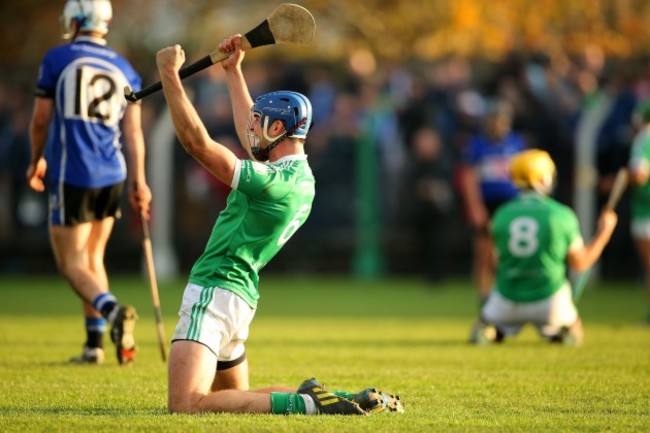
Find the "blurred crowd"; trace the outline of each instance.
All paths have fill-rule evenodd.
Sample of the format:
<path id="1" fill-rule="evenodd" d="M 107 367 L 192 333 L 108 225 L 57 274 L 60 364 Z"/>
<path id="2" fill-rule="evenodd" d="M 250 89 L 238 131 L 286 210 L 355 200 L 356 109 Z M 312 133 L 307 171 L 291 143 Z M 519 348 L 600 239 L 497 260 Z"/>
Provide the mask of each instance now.
<path id="1" fill-rule="evenodd" d="M 304 92 L 312 100 L 315 121 L 306 147 L 317 181 L 317 195 L 310 219 L 270 269 L 312 272 L 351 272 L 357 261 L 371 258 L 376 273 L 416 273 L 434 279 L 470 273 L 470 237 L 464 204 L 459 193 L 457 171 L 468 138 L 482 130 L 484 117 L 495 104 L 508 104 L 512 109 L 512 129 L 523 136 L 528 146 L 547 150 L 556 162 L 559 174 L 555 198 L 571 206 L 574 199 L 576 137 L 580 128 L 590 128 L 594 143 L 597 194 L 601 201 L 607 196 L 609 179 L 627 160 L 633 132 L 632 115 L 637 101 L 650 97 L 650 63 L 643 59 L 621 61 L 605 57 L 597 47 L 590 47 L 580 55 L 514 52 L 498 63 L 452 57 L 429 63 L 378 63 L 374 69 L 357 68 L 347 63 L 295 63 L 284 59 L 249 61 L 244 68 L 253 96 L 278 88 Z M 28 124 L 33 102 L 31 90 L 0 83 L 0 269 L 4 272 L 53 269 L 47 243 L 46 197 L 28 191 L 24 175 L 29 159 Z M 223 205 L 228 192 L 177 146 L 174 155 L 174 214 L 173 241 L 182 267 L 189 266 L 203 249 L 203 242 Z M 217 65 L 186 81 L 212 137 L 239 151 L 223 74 Z M 127 214 L 124 223 L 118 223 L 107 253 L 109 269 L 129 269 L 130 258 L 140 254 L 136 220 Z M 633 257 L 623 209 L 617 237 L 608 248 L 615 252 L 604 256 L 611 269 L 620 269 L 620 253 Z M 144 127 L 147 134 L 163 113 L 164 103 L 158 94 L 143 101 Z M 591 109 L 603 113 L 588 125 L 580 124 Z M 627 276 L 634 265 L 626 261 Z M 145 84 L 157 78 L 145 77 Z"/>

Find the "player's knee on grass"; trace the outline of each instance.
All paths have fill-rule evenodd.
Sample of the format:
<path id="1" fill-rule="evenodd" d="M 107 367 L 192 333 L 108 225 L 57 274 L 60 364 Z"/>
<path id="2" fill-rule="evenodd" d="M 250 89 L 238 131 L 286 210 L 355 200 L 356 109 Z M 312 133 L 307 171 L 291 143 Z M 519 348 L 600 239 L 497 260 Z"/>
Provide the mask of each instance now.
<path id="1" fill-rule="evenodd" d="M 215 375 L 217 361 L 213 353 L 206 347 L 201 344 L 187 340 L 181 340 L 172 342 L 168 362 L 168 410 L 172 413 L 196 413 L 205 411 L 201 406 L 202 400 L 211 392 L 210 388 Z"/>
<path id="2" fill-rule="evenodd" d="M 199 413 L 204 411 L 200 404 L 201 400 L 208 394 L 204 394 L 196 392 L 179 392 L 171 388 L 168 390 L 168 412 L 172 413 L 187 414 L 192 414 Z"/>
<path id="3" fill-rule="evenodd" d="M 181 402 L 171 397 L 168 400 L 168 412 L 174 414 L 187 414 L 196 413 L 196 410 L 193 411 L 192 408 L 193 406 L 185 402 Z"/>
<path id="4" fill-rule="evenodd" d="M 470 342 L 474 344 L 481 345 L 496 343 L 501 343 L 504 338 L 504 333 L 495 326 L 495 325 L 482 321 L 478 321 L 472 328 L 470 338 Z"/>
<path id="5" fill-rule="evenodd" d="M 573 325 L 569 326 L 562 327 L 560 331 L 556 334 L 550 337 L 549 340 L 552 343 L 562 344 L 568 346 L 578 347 L 583 344 L 584 336 L 581 320 L 579 318 Z"/>

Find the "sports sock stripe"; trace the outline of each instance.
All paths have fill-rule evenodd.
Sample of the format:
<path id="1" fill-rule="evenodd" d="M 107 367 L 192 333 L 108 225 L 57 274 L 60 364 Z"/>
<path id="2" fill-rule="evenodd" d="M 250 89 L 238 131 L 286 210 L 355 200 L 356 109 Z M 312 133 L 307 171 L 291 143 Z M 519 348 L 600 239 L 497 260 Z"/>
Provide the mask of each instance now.
<path id="1" fill-rule="evenodd" d="M 101 333 L 105 332 L 107 328 L 106 324 L 106 320 L 104 318 L 87 317 L 85 320 L 85 326 L 88 331 L 100 332 Z"/>
<path id="2" fill-rule="evenodd" d="M 107 292 L 99 295 L 94 299 L 92 303 L 93 307 L 96 310 L 101 312 L 105 305 L 109 303 L 116 304 L 117 300 L 113 294 L 109 292 Z"/>

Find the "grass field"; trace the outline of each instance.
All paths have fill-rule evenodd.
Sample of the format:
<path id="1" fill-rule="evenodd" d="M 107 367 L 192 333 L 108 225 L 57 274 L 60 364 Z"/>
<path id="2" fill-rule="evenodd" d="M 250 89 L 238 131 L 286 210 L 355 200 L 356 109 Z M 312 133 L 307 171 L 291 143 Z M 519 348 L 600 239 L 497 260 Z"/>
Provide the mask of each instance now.
<path id="1" fill-rule="evenodd" d="M 630 284 L 610 284 L 586 291 L 579 306 L 585 323 L 586 343 L 579 349 L 549 345 L 542 342 L 530 327 L 517 338 L 497 347 L 472 347 L 465 342 L 477 307 L 468 281 L 456 281 L 433 288 L 415 280 L 356 281 L 342 278 L 295 278 L 263 277 L 261 304 L 247 344 L 252 387 L 282 384 L 294 386 L 313 375 L 333 389 L 359 390 L 372 385 L 401 395 L 406 407 L 405 414 L 380 414 L 369 417 L 324 417 L 256 415 L 216 415 L 184 416 L 166 414 L 166 368 L 159 355 L 148 288 L 144 277 L 113 277 L 114 293 L 137 307 L 141 316 L 136 333 L 140 350 L 135 366 L 120 368 L 111 353 L 103 367 L 69 366 L 63 361 L 80 350 L 83 334 L 79 304 L 59 276 L 41 277 L 0 278 L 0 432 L 164 432 L 354 432 L 509 431 L 650 432 L 650 327 L 640 324 L 645 312 L 643 289 Z M 168 338 L 172 333 L 184 282 L 160 283 L 162 306 Z"/>

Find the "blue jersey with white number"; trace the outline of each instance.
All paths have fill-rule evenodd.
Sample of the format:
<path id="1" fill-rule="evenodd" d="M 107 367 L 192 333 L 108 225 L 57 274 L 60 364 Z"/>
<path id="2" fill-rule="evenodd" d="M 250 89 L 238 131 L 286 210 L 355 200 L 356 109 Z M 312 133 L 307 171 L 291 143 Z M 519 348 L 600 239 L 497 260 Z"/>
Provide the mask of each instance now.
<path id="1" fill-rule="evenodd" d="M 81 36 L 76 39 L 72 43 L 49 50 L 41 63 L 35 96 L 53 98 L 55 107 L 54 119 L 50 128 L 45 155 L 48 165 L 48 180 L 51 185 L 63 183 L 86 188 L 98 188 L 118 183 L 126 180 L 126 167 L 122 151 L 120 125 L 127 106 L 122 90 L 128 85 L 136 91 L 140 89 L 141 79 L 126 59 L 107 46 L 104 39 Z"/>
<path id="2" fill-rule="evenodd" d="M 524 149 L 525 145 L 520 135 L 512 132 L 498 142 L 492 141 L 482 134 L 472 137 L 465 152 L 464 162 L 475 167 L 483 200 L 487 202 L 503 202 L 515 197 L 518 191 L 510 179 L 510 162 L 513 156 Z"/>

